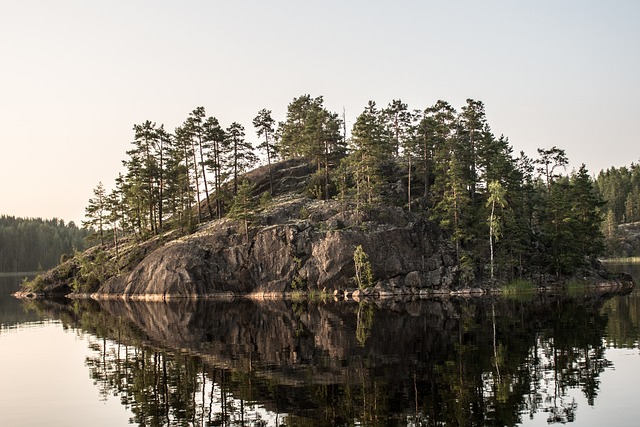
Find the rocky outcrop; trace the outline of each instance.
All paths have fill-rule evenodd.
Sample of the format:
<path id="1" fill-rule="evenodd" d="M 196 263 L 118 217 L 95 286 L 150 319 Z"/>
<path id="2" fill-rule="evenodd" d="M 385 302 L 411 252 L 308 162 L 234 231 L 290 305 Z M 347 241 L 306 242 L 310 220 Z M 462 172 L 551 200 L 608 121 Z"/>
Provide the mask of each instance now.
<path id="1" fill-rule="evenodd" d="M 363 221 L 354 211 L 345 211 L 337 201 L 316 201 L 303 197 L 275 200 L 271 208 L 264 211 L 246 235 L 239 223 L 226 219 L 211 222 L 196 233 L 170 242 L 150 253 L 129 273 L 112 278 L 102 285 L 94 296 L 157 299 L 172 297 L 194 297 L 247 294 L 258 296 L 278 294 L 294 290 L 320 290 L 329 291 L 353 287 L 355 271 L 353 256 L 356 246 L 361 245 L 369 258 L 378 289 L 410 288 L 416 291 L 423 289 L 451 289 L 457 283 L 453 249 L 440 235 L 439 230 L 424 219 L 394 207 L 379 207 L 370 213 L 371 220 Z"/>

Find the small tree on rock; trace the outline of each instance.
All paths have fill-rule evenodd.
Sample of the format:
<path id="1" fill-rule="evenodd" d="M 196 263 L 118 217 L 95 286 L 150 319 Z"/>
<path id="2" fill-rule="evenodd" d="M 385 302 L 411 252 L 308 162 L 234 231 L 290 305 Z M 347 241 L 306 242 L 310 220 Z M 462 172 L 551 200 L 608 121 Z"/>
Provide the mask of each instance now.
<path id="1" fill-rule="evenodd" d="M 247 180 L 243 180 L 239 187 L 236 195 L 235 195 L 228 215 L 232 219 L 242 221 L 245 235 L 248 239 L 248 224 L 253 218 L 255 213 L 256 205 L 255 201 L 253 199 L 252 194 L 255 187 Z"/>
<path id="2" fill-rule="evenodd" d="M 354 255 L 355 275 L 354 279 L 359 289 L 364 289 L 373 286 L 373 275 L 370 261 L 368 256 L 361 245 L 359 245 L 355 248 Z"/>

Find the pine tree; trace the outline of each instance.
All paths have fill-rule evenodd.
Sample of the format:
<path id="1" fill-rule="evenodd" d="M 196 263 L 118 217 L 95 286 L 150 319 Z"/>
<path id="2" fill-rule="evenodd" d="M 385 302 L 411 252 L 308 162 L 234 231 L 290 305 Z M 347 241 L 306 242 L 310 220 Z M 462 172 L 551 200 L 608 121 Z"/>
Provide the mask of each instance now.
<path id="1" fill-rule="evenodd" d="M 293 99 L 287 108 L 286 120 L 279 127 L 280 138 L 278 150 L 283 158 L 287 159 L 305 156 L 303 155 L 309 150 L 304 147 L 308 144 L 306 138 L 310 132 L 307 130 L 310 111 L 320 108 L 323 101 L 322 97 L 314 98 L 307 94 Z"/>
<path id="2" fill-rule="evenodd" d="M 381 114 L 372 100 L 358 117 L 353 127 L 350 151 L 350 161 L 355 188 L 356 209 L 360 210 L 369 206 L 378 200 L 380 195 L 380 188 L 383 182 L 381 167 L 383 163 L 391 158 L 391 146 L 385 136 L 384 122 Z"/>
<path id="3" fill-rule="evenodd" d="M 106 190 L 100 181 L 93 191 L 94 197 L 89 199 L 85 212 L 86 219 L 83 223 L 83 226 L 87 227 L 91 227 L 97 230 L 98 235 L 100 239 L 100 244 L 104 247 L 104 232 L 106 227 L 108 215 Z"/>
<path id="4" fill-rule="evenodd" d="M 203 177 L 200 168 L 203 166 L 197 158 L 202 158 L 202 129 L 201 125 L 205 114 L 203 107 L 199 107 L 192 111 L 183 124 L 181 130 L 181 137 L 184 143 L 189 146 L 189 154 L 192 156 L 190 160 L 192 167 L 193 184 L 195 188 L 195 193 L 197 217 L 197 222 L 202 223 L 202 213 L 200 185 Z"/>
<path id="5" fill-rule="evenodd" d="M 279 150 L 285 158 L 306 157 L 316 165 L 317 176 L 322 177 L 318 196 L 325 199 L 329 197 L 329 167 L 343 157 L 346 151 L 345 141 L 341 134 L 341 121 L 336 113 L 329 112 L 323 105 L 323 97 L 312 98 L 307 94 L 293 100 L 288 107 L 287 120 L 279 126 L 280 137 L 279 142 Z"/>
<path id="6" fill-rule="evenodd" d="M 408 210 L 411 211 L 411 202 L 413 158 L 416 150 L 416 142 L 414 121 L 416 116 L 408 110 L 408 105 L 400 100 L 393 100 L 384 111 L 386 118 L 387 133 L 390 135 L 390 140 L 393 155 L 398 159 L 401 151 L 406 160 L 407 168 L 407 202 Z"/>
<path id="7" fill-rule="evenodd" d="M 462 107 L 461 112 L 458 119 L 459 127 L 457 131 L 457 148 L 459 151 L 458 157 L 465 171 L 464 177 L 472 203 L 475 201 L 479 177 L 482 173 L 480 169 L 481 163 L 479 157 L 483 145 L 488 138 L 488 129 L 483 102 L 467 98 L 466 105 Z"/>
<path id="8" fill-rule="evenodd" d="M 221 218 L 223 209 L 222 204 L 222 191 L 221 186 L 224 181 L 224 173 L 225 163 L 224 155 L 226 136 L 225 132 L 220 125 L 216 117 L 208 117 L 203 126 L 204 130 L 205 138 L 210 149 L 208 152 L 208 157 L 206 161 L 207 166 L 213 173 L 214 177 L 213 186 L 214 184 L 216 213 L 219 219 Z"/>
<path id="9" fill-rule="evenodd" d="M 259 138 L 264 136 L 264 141 L 257 146 L 257 148 L 263 150 L 265 153 L 267 160 L 269 176 L 269 191 L 272 196 L 273 194 L 273 185 L 272 170 L 271 166 L 272 160 L 276 158 L 276 146 L 273 142 L 273 140 L 275 121 L 271 116 L 271 110 L 261 109 L 253 120 L 253 125 L 256 129 L 256 133 Z"/>
<path id="10" fill-rule="evenodd" d="M 564 150 L 554 146 L 550 149 L 537 149 L 539 158 L 536 162 L 539 166 L 537 170 L 539 174 L 544 180 L 544 181 L 549 192 L 554 180 L 560 176 L 555 173 L 556 168 L 560 167 L 565 168 L 568 163 L 568 159 Z"/>
<path id="11" fill-rule="evenodd" d="M 159 140 L 159 132 L 156 124 L 148 120 L 139 125 L 134 125 L 134 134 L 133 149 L 126 152 L 130 158 L 124 163 L 128 170 L 127 179 L 131 184 L 130 189 L 135 190 L 135 196 L 138 200 L 139 207 L 138 212 L 138 222 L 146 227 L 153 233 L 158 232 L 158 209 L 159 201 L 157 177 L 161 175 L 157 154 L 161 150 L 157 149 L 162 144 Z"/>
<path id="12" fill-rule="evenodd" d="M 190 228 L 193 224 L 192 207 L 194 203 L 194 188 L 191 171 L 193 166 L 191 161 L 192 157 L 191 152 L 191 144 L 187 133 L 181 125 L 174 130 L 172 142 L 167 151 L 167 173 L 168 179 L 166 188 L 167 200 L 171 214 L 171 223 L 175 226 L 179 226 L 182 230 L 186 227 Z"/>
<path id="13" fill-rule="evenodd" d="M 435 205 L 439 203 L 445 191 L 450 160 L 455 147 L 454 143 L 456 112 L 454 108 L 445 101 L 439 100 L 433 106 L 426 109 L 424 116 L 427 121 L 425 124 L 423 139 L 424 158 L 423 159 L 425 163 L 433 164 L 433 204 Z M 428 169 L 432 169 L 425 164 L 425 179 L 430 180 Z M 427 158 L 429 150 L 432 150 L 431 160 Z"/>
<path id="14" fill-rule="evenodd" d="M 226 165 L 227 169 L 230 173 L 233 183 L 233 194 L 236 195 L 238 191 L 239 179 L 239 175 L 257 162 L 257 158 L 254 153 L 252 145 L 244 139 L 245 135 L 244 131 L 244 127 L 236 122 L 234 122 L 226 129 L 226 153 L 227 151 Z"/>

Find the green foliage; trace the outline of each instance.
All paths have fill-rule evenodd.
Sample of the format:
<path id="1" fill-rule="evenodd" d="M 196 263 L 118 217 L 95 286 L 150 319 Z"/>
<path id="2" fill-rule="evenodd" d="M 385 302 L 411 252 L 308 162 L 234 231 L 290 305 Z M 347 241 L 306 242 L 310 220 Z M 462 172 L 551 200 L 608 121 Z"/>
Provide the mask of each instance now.
<path id="1" fill-rule="evenodd" d="M 72 289 L 76 292 L 89 292 L 94 291 L 106 280 L 116 274 L 117 270 L 117 266 L 115 260 L 111 259 L 106 251 L 102 250 L 97 250 L 90 253 L 77 253 L 76 257 L 79 263 L 79 271 L 74 277 L 72 284 Z"/>
<path id="2" fill-rule="evenodd" d="M 255 215 L 256 204 L 252 196 L 255 187 L 247 180 L 243 180 L 239 187 L 236 195 L 233 200 L 229 213 L 229 217 L 242 222 L 245 230 L 245 234 L 248 234 L 248 225 L 253 219 Z"/>
<path id="3" fill-rule="evenodd" d="M 305 188 L 305 193 L 308 197 L 320 200 L 325 199 L 334 195 L 335 191 L 335 187 L 332 181 L 332 173 L 328 178 L 324 172 L 316 172 L 310 177 Z"/>
<path id="4" fill-rule="evenodd" d="M 104 245 L 104 234 L 107 221 L 107 201 L 106 192 L 102 182 L 99 182 L 95 189 L 93 190 L 94 198 L 89 199 L 88 205 L 85 210 L 85 214 L 87 219 L 83 224 L 84 227 L 95 229 L 99 240 L 100 244 Z"/>
<path id="5" fill-rule="evenodd" d="M 368 256 L 361 245 L 357 245 L 354 251 L 353 260 L 354 258 L 355 273 L 354 282 L 359 289 L 364 289 L 373 286 L 374 281 L 371 264 Z"/>
<path id="6" fill-rule="evenodd" d="M 309 218 L 310 214 L 310 213 L 306 206 L 302 206 L 300 209 L 298 216 L 299 218 L 304 220 Z"/>
<path id="7" fill-rule="evenodd" d="M 475 274 L 476 266 L 474 258 L 468 253 L 465 253 L 460 256 L 459 268 L 460 266 L 460 281 L 464 284 L 472 284 L 476 278 Z"/>
<path id="8" fill-rule="evenodd" d="M 226 130 L 225 150 L 226 150 L 225 166 L 223 169 L 231 177 L 234 189 L 233 194 L 237 194 L 240 180 L 240 175 L 245 172 L 257 162 L 257 158 L 253 150 L 251 143 L 245 140 L 245 136 L 244 127 L 237 122 L 233 122 Z"/>
<path id="9" fill-rule="evenodd" d="M 515 280 L 504 285 L 500 288 L 502 296 L 515 296 L 521 294 L 534 292 L 536 289 L 535 285 L 531 281 L 519 279 L 521 280 Z"/>
<path id="10" fill-rule="evenodd" d="M 291 284 L 291 289 L 295 291 L 299 291 L 305 289 L 307 285 L 305 280 L 300 273 L 302 260 L 295 256 L 293 259 L 294 263 L 294 275 Z"/>
<path id="11" fill-rule="evenodd" d="M 40 292 L 44 291 L 45 287 L 45 283 L 44 278 L 40 275 L 38 275 L 31 280 L 29 280 L 25 278 L 22 283 L 22 286 L 26 289 L 33 292 Z"/>
<path id="12" fill-rule="evenodd" d="M 273 200 L 273 198 L 270 192 L 264 191 L 266 192 L 261 193 L 259 197 L 258 203 L 259 209 L 263 210 L 267 208 L 272 204 Z"/>
<path id="13" fill-rule="evenodd" d="M 261 109 L 253 120 L 253 124 L 256 130 L 257 137 L 264 137 L 264 141 L 256 147 L 261 150 L 266 154 L 267 162 L 269 169 L 269 193 L 273 195 L 273 181 L 271 164 L 277 157 L 277 147 L 273 141 L 275 130 L 275 121 L 271 115 L 271 110 Z"/>

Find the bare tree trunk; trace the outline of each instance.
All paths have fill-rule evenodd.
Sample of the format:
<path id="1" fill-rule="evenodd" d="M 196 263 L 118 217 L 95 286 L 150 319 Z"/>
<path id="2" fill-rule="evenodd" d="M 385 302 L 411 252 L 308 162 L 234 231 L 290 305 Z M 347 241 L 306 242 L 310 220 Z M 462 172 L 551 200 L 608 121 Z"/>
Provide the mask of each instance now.
<path id="1" fill-rule="evenodd" d="M 408 205 L 408 209 L 410 213 L 411 211 L 411 170 L 412 164 L 411 159 L 411 155 L 408 154 L 408 178 L 407 183 L 408 191 L 407 189 Z"/>

